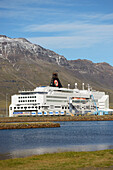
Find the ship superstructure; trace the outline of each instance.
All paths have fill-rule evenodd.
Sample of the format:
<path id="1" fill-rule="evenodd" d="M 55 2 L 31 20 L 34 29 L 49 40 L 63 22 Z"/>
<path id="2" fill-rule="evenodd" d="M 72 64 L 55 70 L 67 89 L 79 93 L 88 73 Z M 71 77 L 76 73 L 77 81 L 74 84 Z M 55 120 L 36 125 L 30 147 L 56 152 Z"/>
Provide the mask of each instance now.
<path id="1" fill-rule="evenodd" d="M 53 73 L 53 76 L 51 81 L 50 86 L 47 86 L 37 87 L 32 91 L 19 91 L 19 94 L 14 94 L 16 95 L 11 96 L 11 104 L 9 107 L 9 115 L 10 117 L 19 116 L 39 116 L 46 115 L 44 116 L 63 115 L 74 115 L 95 114 L 111 114 L 112 112 L 113 111 L 109 109 L 109 95 L 106 95 L 105 92 L 95 91 L 91 90 L 90 86 L 86 91 L 84 88 L 84 82 L 82 86 L 83 87 L 80 91 L 77 87 L 77 83 L 75 83 L 75 87 L 74 89 L 70 89 L 68 84 L 68 88 L 63 88 L 58 77 L 57 73 Z"/>

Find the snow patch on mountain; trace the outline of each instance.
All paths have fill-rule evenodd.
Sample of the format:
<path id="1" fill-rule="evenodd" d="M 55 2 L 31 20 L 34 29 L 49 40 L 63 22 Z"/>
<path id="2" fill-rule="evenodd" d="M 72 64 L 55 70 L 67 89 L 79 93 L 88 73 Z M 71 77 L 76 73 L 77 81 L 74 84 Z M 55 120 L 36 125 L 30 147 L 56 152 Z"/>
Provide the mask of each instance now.
<path id="1" fill-rule="evenodd" d="M 10 38 L 4 35 L 0 35 L 0 55 L 4 57 L 3 58 L 10 60 L 12 60 L 13 63 L 17 61 L 18 59 L 23 57 L 28 58 L 28 57 L 34 59 L 38 58 L 43 60 L 45 59 L 46 61 L 53 62 L 59 65 L 67 65 L 68 63 L 68 62 L 65 57 L 58 54 L 53 51 L 49 50 L 44 48 L 39 45 L 33 44 L 26 39 L 24 38 Z"/>

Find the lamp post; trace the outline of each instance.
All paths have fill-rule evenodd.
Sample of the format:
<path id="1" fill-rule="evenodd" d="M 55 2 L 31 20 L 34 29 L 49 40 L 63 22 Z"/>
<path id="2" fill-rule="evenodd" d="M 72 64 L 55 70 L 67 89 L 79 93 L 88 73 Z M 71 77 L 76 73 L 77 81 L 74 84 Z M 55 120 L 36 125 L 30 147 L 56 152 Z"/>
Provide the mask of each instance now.
<path id="1" fill-rule="evenodd" d="M 7 99 L 8 93 L 6 93 L 6 118 L 8 115 L 8 104 Z"/>

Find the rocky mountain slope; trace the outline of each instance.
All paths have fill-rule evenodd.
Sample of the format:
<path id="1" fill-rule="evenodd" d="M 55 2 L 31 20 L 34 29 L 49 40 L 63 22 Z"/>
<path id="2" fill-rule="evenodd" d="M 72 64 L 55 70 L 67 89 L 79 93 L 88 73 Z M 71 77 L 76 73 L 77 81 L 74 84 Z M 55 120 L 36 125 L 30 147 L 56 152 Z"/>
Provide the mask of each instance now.
<path id="1" fill-rule="evenodd" d="M 113 90 L 113 67 L 107 63 L 103 62 L 105 63 L 94 63 L 90 61 L 86 60 L 82 60 L 78 59 L 80 60 L 69 61 L 69 63 L 71 66 L 71 70 L 74 70 L 75 73 L 77 77 L 78 77 L 85 82 L 89 82 L 93 87 L 98 86 L 98 87 L 100 86 L 104 88 L 111 89 Z"/>
<path id="2" fill-rule="evenodd" d="M 39 45 L 33 44 L 24 38 L 14 38 L 12 39 L 4 35 L 0 35 L 0 57 L 4 59 L 6 59 L 13 64 L 17 63 L 20 60 L 24 60 L 25 62 L 28 58 L 35 61 L 35 60 L 39 59 L 44 60 L 49 62 L 58 64 L 59 65 L 68 65 L 68 62 L 65 57 L 55 53 L 56 52 L 50 51 L 52 50 L 45 49 Z"/>
<path id="3" fill-rule="evenodd" d="M 67 84 L 70 83 L 72 88 L 74 88 L 74 83 L 77 82 L 79 87 L 81 88 L 81 84 L 83 81 L 86 85 L 89 84 L 93 87 L 93 89 L 103 90 L 109 93 L 110 93 L 111 103 L 113 102 L 112 98 L 113 94 L 113 67 L 106 63 L 94 63 L 90 61 L 86 60 L 74 60 L 68 61 L 65 57 L 58 54 L 50 50 L 44 48 L 38 45 L 34 44 L 23 38 L 10 38 L 6 36 L 2 35 L 0 35 L 0 90 L 0 106 L 4 111 L 4 106 L 6 97 L 6 93 L 10 102 L 10 95 L 14 94 L 18 92 L 18 90 L 28 89 L 32 89 L 40 85 L 49 85 L 50 83 L 52 73 L 57 71 L 59 73 L 59 77 L 64 87 L 67 87 Z"/>

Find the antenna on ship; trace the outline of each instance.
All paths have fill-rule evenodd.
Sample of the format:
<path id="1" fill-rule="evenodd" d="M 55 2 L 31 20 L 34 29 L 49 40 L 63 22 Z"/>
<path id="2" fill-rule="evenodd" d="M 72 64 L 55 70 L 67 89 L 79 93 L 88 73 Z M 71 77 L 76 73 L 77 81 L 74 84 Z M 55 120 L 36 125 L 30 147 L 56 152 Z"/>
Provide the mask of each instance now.
<path id="1" fill-rule="evenodd" d="M 75 89 L 77 89 L 77 83 L 75 83 Z"/>
<path id="2" fill-rule="evenodd" d="M 52 87 L 57 87 L 62 88 L 62 85 L 58 77 L 58 73 L 53 73 L 50 85 Z"/>
<path id="3" fill-rule="evenodd" d="M 82 83 L 82 90 L 84 90 L 84 83 Z"/>
<path id="4" fill-rule="evenodd" d="M 70 89 L 70 84 L 68 84 L 68 89 Z"/>

